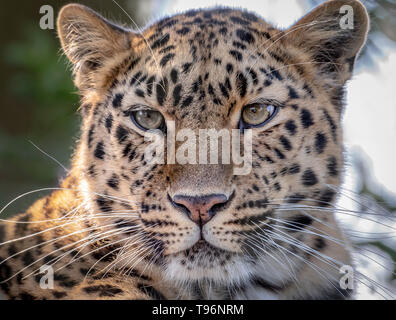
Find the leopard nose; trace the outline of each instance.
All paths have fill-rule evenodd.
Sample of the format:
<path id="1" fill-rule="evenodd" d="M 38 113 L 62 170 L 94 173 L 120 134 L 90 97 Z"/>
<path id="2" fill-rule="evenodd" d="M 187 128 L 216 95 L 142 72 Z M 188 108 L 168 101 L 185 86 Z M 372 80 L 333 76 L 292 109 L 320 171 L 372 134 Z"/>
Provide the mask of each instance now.
<path id="1" fill-rule="evenodd" d="M 177 207 L 185 210 L 182 211 L 186 212 L 189 218 L 201 227 L 213 218 L 221 205 L 225 204 L 228 200 L 227 196 L 220 194 L 210 194 L 212 195 L 198 196 L 194 196 L 176 195 L 171 199 L 173 204 Z"/>

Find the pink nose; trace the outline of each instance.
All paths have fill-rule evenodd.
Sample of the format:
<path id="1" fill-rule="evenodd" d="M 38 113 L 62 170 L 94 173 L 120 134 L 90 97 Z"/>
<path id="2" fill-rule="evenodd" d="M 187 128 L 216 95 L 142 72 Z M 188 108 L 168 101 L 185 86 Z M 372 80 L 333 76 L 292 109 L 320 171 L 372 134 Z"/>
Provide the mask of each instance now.
<path id="1" fill-rule="evenodd" d="M 184 207 L 185 210 L 190 219 L 200 226 L 202 226 L 212 219 L 216 213 L 212 208 L 216 205 L 226 203 L 228 199 L 225 195 L 219 194 L 212 194 L 214 195 L 200 196 L 197 197 L 193 196 L 175 195 L 172 200 L 173 204 L 177 207 Z"/>

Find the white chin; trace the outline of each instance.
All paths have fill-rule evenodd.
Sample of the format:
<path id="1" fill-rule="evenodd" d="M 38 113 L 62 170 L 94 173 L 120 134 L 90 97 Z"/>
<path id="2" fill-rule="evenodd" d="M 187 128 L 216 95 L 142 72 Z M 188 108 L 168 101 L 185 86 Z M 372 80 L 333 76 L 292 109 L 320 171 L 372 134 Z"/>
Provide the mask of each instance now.
<path id="1" fill-rule="evenodd" d="M 229 255 L 231 257 L 226 261 L 221 257 L 211 261 L 211 256 L 204 256 L 204 253 L 197 253 L 202 255 L 195 258 L 192 261 L 186 257 L 184 252 L 168 257 L 168 259 L 164 273 L 164 279 L 181 284 L 190 282 L 210 280 L 215 283 L 227 285 L 244 282 L 248 280 L 251 277 L 253 269 L 242 257 L 235 255 L 224 253 L 221 256 Z"/>

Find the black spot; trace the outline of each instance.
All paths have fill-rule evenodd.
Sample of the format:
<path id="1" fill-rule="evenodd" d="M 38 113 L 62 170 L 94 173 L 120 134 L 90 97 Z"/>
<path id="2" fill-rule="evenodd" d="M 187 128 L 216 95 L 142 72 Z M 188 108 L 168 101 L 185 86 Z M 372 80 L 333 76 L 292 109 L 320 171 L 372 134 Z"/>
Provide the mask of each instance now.
<path id="1" fill-rule="evenodd" d="M 94 152 L 94 156 L 99 159 L 103 160 L 104 158 L 105 153 L 104 150 L 104 146 L 103 142 L 99 142 L 96 147 L 95 151 Z"/>
<path id="2" fill-rule="evenodd" d="M 212 85 L 210 84 L 209 83 L 208 89 L 208 93 L 211 95 L 215 95 L 214 89 Z"/>
<path id="3" fill-rule="evenodd" d="M 271 81 L 267 79 L 267 80 L 264 81 L 264 86 L 267 87 L 273 84 L 272 83 Z"/>
<path id="4" fill-rule="evenodd" d="M 18 252 L 16 247 L 15 244 L 11 244 L 8 248 L 8 252 L 9 256 L 12 256 Z"/>
<path id="5" fill-rule="evenodd" d="M 329 206 L 333 200 L 335 196 L 335 191 L 330 189 L 325 189 L 320 195 L 319 200 L 318 198 L 319 205 L 324 206 Z"/>
<path id="6" fill-rule="evenodd" d="M 155 300 L 166 300 L 166 298 L 158 291 L 152 287 L 147 285 L 141 284 L 141 283 L 137 286 L 139 290 L 150 297 Z"/>
<path id="7" fill-rule="evenodd" d="M 137 82 L 138 82 L 141 76 L 142 76 L 142 72 L 141 71 L 137 72 L 131 79 L 130 82 L 130 86 L 132 86 Z"/>
<path id="8" fill-rule="evenodd" d="M 110 133 L 112 128 L 113 122 L 113 117 L 111 114 L 106 118 L 105 125 L 108 131 L 108 133 Z"/>
<path id="9" fill-rule="evenodd" d="M 114 203 L 114 201 L 107 199 L 103 197 L 98 197 L 96 200 L 97 205 L 99 206 L 100 210 L 104 212 L 108 212 L 112 211 L 112 206 Z"/>
<path id="10" fill-rule="evenodd" d="M 294 164 L 291 166 L 290 166 L 288 170 L 289 174 L 292 174 L 290 175 L 296 174 L 300 172 L 300 165 L 296 163 Z"/>
<path id="11" fill-rule="evenodd" d="M 219 83 L 219 87 L 221 91 L 223 96 L 228 99 L 229 98 L 229 94 L 227 88 L 221 83 Z"/>
<path id="12" fill-rule="evenodd" d="M 153 91 L 153 84 L 155 80 L 155 76 L 151 76 L 147 81 L 147 92 L 148 96 L 151 96 Z"/>
<path id="13" fill-rule="evenodd" d="M 182 85 L 180 85 L 180 84 L 176 86 L 173 91 L 174 104 L 172 105 L 176 106 L 178 105 L 181 99 L 181 95 Z"/>
<path id="14" fill-rule="evenodd" d="M 248 20 L 253 22 L 257 22 L 258 20 L 258 19 L 255 15 L 248 12 L 244 12 L 243 14 L 242 12 L 242 17 Z"/>
<path id="15" fill-rule="evenodd" d="M 168 82 L 167 78 L 164 78 L 163 80 L 158 83 L 156 87 L 157 91 L 157 100 L 159 104 L 160 105 L 162 106 L 167 96 L 168 90 Z"/>
<path id="16" fill-rule="evenodd" d="M 242 61 L 242 54 L 238 51 L 234 50 L 230 50 L 229 53 L 231 55 L 238 61 Z"/>
<path id="17" fill-rule="evenodd" d="M 176 69 L 172 69 L 170 74 L 172 82 L 175 84 L 177 83 L 178 79 L 178 73 Z"/>
<path id="18" fill-rule="evenodd" d="M 255 85 L 259 84 L 258 83 L 258 80 L 257 73 L 253 70 L 251 68 L 247 68 L 248 72 L 251 77 L 254 84 Z"/>
<path id="19" fill-rule="evenodd" d="M 190 71 L 192 64 L 193 63 L 185 63 L 182 67 L 183 70 L 181 71 L 184 73 L 188 73 Z"/>
<path id="20" fill-rule="evenodd" d="M 290 134 L 291 135 L 293 136 L 296 132 L 297 127 L 294 121 L 292 120 L 290 120 L 286 122 L 285 127 L 288 131 Z"/>
<path id="21" fill-rule="evenodd" d="M 25 266 L 31 265 L 35 260 L 33 257 L 32 253 L 29 251 L 28 251 L 23 255 L 22 260 Z"/>
<path id="22" fill-rule="evenodd" d="M 285 150 L 289 151 L 293 148 L 292 147 L 290 142 L 286 137 L 282 136 L 280 138 L 281 145 L 282 144 L 285 149 Z"/>
<path id="23" fill-rule="evenodd" d="M 53 295 L 56 299 L 60 299 L 66 297 L 67 295 L 67 293 L 66 292 L 58 291 L 53 291 Z"/>
<path id="24" fill-rule="evenodd" d="M 313 223 L 313 219 L 308 216 L 304 215 L 299 215 L 297 216 L 292 218 L 287 221 L 287 227 L 289 227 L 293 229 L 292 231 L 299 231 Z"/>
<path id="25" fill-rule="evenodd" d="M 92 125 L 90 128 L 89 132 L 88 133 L 88 147 L 91 148 L 91 144 L 93 140 L 94 131 L 95 127 L 95 125 Z"/>
<path id="26" fill-rule="evenodd" d="M 285 159 L 285 156 L 284 155 L 279 149 L 275 148 L 274 149 L 274 150 L 279 159 Z"/>
<path id="27" fill-rule="evenodd" d="M 289 99 L 298 99 L 299 97 L 299 96 L 295 90 L 295 89 L 290 86 L 288 87 L 289 91 Z"/>
<path id="28" fill-rule="evenodd" d="M 168 54 L 161 59 L 160 63 L 161 67 L 165 67 L 168 62 L 172 60 L 175 56 L 175 54 L 174 53 L 170 53 Z"/>
<path id="29" fill-rule="evenodd" d="M 243 26 L 250 25 L 250 22 L 245 20 L 238 17 L 233 16 L 233 17 L 230 18 L 231 21 L 238 24 L 243 25 Z"/>
<path id="30" fill-rule="evenodd" d="M 170 38 L 170 36 L 171 35 L 167 34 L 165 36 L 160 39 L 156 40 L 152 45 L 151 47 L 153 51 L 154 50 L 161 47 L 165 46 L 168 42 Z"/>
<path id="31" fill-rule="evenodd" d="M 332 118 L 327 111 L 323 109 L 323 112 L 327 121 L 328 121 L 332 134 L 333 138 L 333 141 L 336 142 L 337 138 L 337 126 Z"/>
<path id="32" fill-rule="evenodd" d="M 314 172 L 310 169 L 305 170 L 302 177 L 302 181 L 305 186 L 312 186 L 316 184 L 317 184 L 318 181 L 316 176 Z"/>
<path id="33" fill-rule="evenodd" d="M 333 155 L 332 157 L 328 158 L 327 163 L 327 169 L 330 176 L 336 176 L 338 175 L 338 171 L 337 160 Z"/>
<path id="34" fill-rule="evenodd" d="M 228 29 L 224 27 L 223 26 L 220 30 L 219 28 L 219 33 L 224 36 L 227 35 Z"/>
<path id="35" fill-rule="evenodd" d="M 297 203 L 305 199 L 305 196 L 297 193 L 287 196 L 286 201 L 288 203 Z"/>
<path id="36" fill-rule="evenodd" d="M 234 69 L 232 64 L 228 63 L 226 67 L 227 73 L 231 74 L 233 72 L 233 68 Z"/>
<path id="37" fill-rule="evenodd" d="M 95 165 L 91 165 L 88 169 L 88 172 L 91 177 L 94 177 L 96 174 L 95 169 Z"/>
<path id="38" fill-rule="evenodd" d="M 276 60 L 277 60 L 277 62 L 285 64 L 285 63 L 284 59 L 277 54 L 273 52 L 269 51 L 268 50 L 268 54 L 273 58 Z"/>
<path id="39" fill-rule="evenodd" d="M 142 98 L 146 97 L 145 96 L 145 94 L 141 89 L 137 89 L 135 92 L 137 96 L 138 96 Z"/>
<path id="40" fill-rule="evenodd" d="M 282 79 L 284 78 L 280 75 L 279 71 L 271 67 L 270 68 L 270 74 L 280 81 L 284 80 Z"/>
<path id="41" fill-rule="evenodd" d="M 114 108 L 117 108 L 121 106 L 124 95 L 122 94 L 116 94 L 113 100 L 112 104 Z"/>
<path id="42" fill-rule="evenodd" d="M 241 98 L 245 96 L 247 92 L 247 80 L 245 76 L 242 73 L 238 72 L 236 76 L 236 83 L 239 90 L 239 93 Z"/>
<path id="43" fill-rule="evenodd" d="M 317 133 L 315 137 L 315 149 L 318 154 L 324 153 L 323 152 L 327 144 L 327 139 L 325 135 L 326 134 L 321 133 Z"/>
<path id="44" fill-rule="evenodd" d="M 187 27 L 184 27 L 184 28 L 177 30 L 176 33 L 181 35 L 185 35 L 189 33 L 190 31 L 191 30 Z"/>
<path id="45" fill-rule="evenodd" d="M 140 60 L 140 58 L 138 58 L 136 59 L 131 61 L 131 62 L 128 68 L 128 71 L 132 70 L 139 62 Z"/>
<path id="46" fill-rule="evenodd" d="M 193 101 L 194 97 L 193 96 L 189 96 L 185 99 L 184 100 L 181 105 L 182 108 L 189 106 Z"/>
<path id="47" fill-rule="evenodd" d="M 120 144 L 124 142 L 126 139 L 128 135 L 128 130 L 121 126 L 118 126 L 117 128 L 116 135 L 117 139 Z"/>
<path id="48" fill-rule="evenodd" d="M 313 125 L 314 123 L 312 117 L 311 112 L 306 109 L 302 109 L 301 111 L 301 115 L 300 117 L 302 124 L 304 128 L 307 128 Z"/>
<path id="49" fill-rule="evenodd" d="M 236 32 L 236 34 L 241 40 L 250 44 L 254 43 L 255 42 L 255 38 L 254 37 L 251 33 L 246 31 L 242 29 L 238 29 Z"/>
<path id="50" fill-rule="evenodd" d="M 113 297 L 123 292 L 120 288 L 112 286 L 108 284 L 103 285 L 89 286 L 82 289 L 89 294 L 95 293 L 99 293 L 99 296 L 102 297 Z"/>
<path id="51" fill-rule="evenodd" d="M 26 292 L 23 292 L 19 294 L 19 299 L 22 300 L 34 300 L 34 296 Z"/>
<path id="52" fill-rule="evenodd" d="M 119 186 L 119 177 L 115 174 L 113 174 L 111 178 L 107 181 L 107 185 L 113 189 L 118 190 Z"/>
<path id="53" fill-rule="evenodd" d="M 159 51 L 159 54 L 164 54 L 169 52 L 170 51 L 175 49 L 175 46 L 171 45 L 169 46 L 168 46 L 164 48 Z"/>
<path id="54" fill-rule="evenodd" d="M 316 238 L 314 242 L 314 248 L 317 250 L 321 250 L 326 247 L 326 242 L 321 238 Z"/>

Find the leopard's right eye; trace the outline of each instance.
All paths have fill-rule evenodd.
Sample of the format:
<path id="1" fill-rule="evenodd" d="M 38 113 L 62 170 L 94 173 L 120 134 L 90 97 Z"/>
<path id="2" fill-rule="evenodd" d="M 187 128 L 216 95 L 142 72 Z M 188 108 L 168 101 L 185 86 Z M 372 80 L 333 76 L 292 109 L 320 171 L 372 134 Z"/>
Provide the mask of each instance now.
<path id="1" fill-rule="evenodd" d="M 136 111 L 132 112 L 130 116 L 132 120 L 135 124 L 137 126 L 141 129 L 145 131 L 152 130 L 156 130 L 158 129 L 163 131 L 166 127 L 165 120 L 163 116 L 160 112 L 152 110 L 138 110 L 140 111 Z"/>

